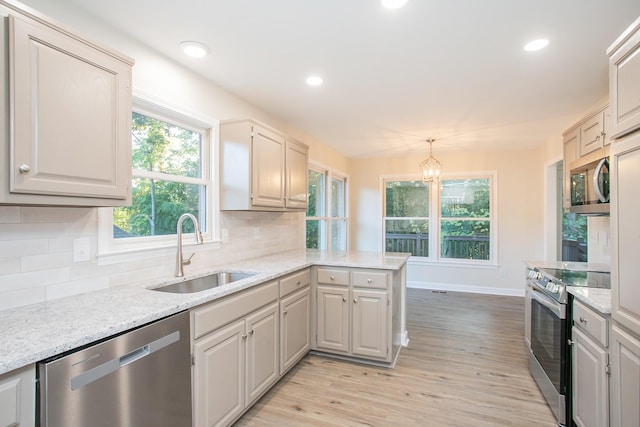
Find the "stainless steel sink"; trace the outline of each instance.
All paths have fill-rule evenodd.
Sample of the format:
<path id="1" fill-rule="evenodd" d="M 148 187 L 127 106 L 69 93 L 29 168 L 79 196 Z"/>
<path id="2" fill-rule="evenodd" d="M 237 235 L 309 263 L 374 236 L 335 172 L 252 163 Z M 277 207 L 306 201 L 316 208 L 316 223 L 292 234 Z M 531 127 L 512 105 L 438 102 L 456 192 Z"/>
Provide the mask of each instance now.
<path id="1" fill-rule="evenodd" d="M 219 272 L 211 275 L 198 278 L 155 288 L 151 288 L 151 290 L 163 292 L 176 293 L 191 293 L 203 291 L 244 279 L 255 275 L 257 273 L 231 272 Z"/>

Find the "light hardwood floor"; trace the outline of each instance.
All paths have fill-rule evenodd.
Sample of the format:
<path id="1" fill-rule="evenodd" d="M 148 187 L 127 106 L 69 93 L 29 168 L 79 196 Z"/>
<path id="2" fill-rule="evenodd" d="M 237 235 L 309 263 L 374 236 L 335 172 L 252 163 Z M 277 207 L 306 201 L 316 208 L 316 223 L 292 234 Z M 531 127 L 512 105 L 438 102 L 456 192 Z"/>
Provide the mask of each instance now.
<path id="1" fill-rule="evenodd" d="M 379 368 L 312 355 L 307 356 L 237 422 L 237 426 L 518 426 L 556 426 L 555 419 L 529 373 L 527 351 L 523 340 L 524 318 L 524 298 L 458 293 L 433 293 L 427 290 L 408 289 L 407 306 L 407 325 L 410 341 L 409 346 L 402 349 L 395 369 Z"/>

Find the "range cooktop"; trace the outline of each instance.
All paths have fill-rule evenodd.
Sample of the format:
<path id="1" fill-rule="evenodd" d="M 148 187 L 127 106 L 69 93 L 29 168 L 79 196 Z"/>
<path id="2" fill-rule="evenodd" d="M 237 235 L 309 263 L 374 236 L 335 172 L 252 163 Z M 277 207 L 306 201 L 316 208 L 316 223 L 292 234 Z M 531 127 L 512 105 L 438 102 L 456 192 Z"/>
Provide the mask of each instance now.
<path id="1" fill-rule="evenodd" d="M 561 269 L 541 268 L 540 271 L 544 272 L 568 286 L 573 286 L 588 287 L 610 289 L 610 273 L 606 272 L 580 271 Z"/>

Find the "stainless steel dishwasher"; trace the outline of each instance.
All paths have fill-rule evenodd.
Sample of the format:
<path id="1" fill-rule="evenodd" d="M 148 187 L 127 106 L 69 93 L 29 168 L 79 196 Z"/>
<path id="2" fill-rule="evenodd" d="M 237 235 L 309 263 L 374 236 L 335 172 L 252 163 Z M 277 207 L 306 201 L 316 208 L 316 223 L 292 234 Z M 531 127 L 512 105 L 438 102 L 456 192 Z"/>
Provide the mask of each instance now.
<path id="1" fill-rule="evenodd" d="M 189 334 L 189 312 L 183 312 L 116 336 L 86 348 L 43 361 L 38 364 L 39 411 L 38 424 L 43 427 L 190 427 L 192 423 L 191 409 L 191 372 Z"/>

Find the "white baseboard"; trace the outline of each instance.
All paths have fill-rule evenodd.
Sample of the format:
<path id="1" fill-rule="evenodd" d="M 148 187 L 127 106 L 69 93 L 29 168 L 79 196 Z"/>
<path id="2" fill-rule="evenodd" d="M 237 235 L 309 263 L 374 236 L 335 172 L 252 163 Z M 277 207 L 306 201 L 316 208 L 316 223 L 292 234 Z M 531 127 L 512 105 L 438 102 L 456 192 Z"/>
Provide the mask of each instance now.
<path id="1" fill-rule="evenodd" d="M 524 297 L 525 295 L 524 284 L 522 289 L 509 289 L 492 287 L 465 285 L 461 285 L 445 283 L 422 282 L 414 281 L 407 281 L 407 288 L 427 289 L 441 291 L 462 292 L 482 294 L 486 294 L 508 296 L 513 296 Z"/>

